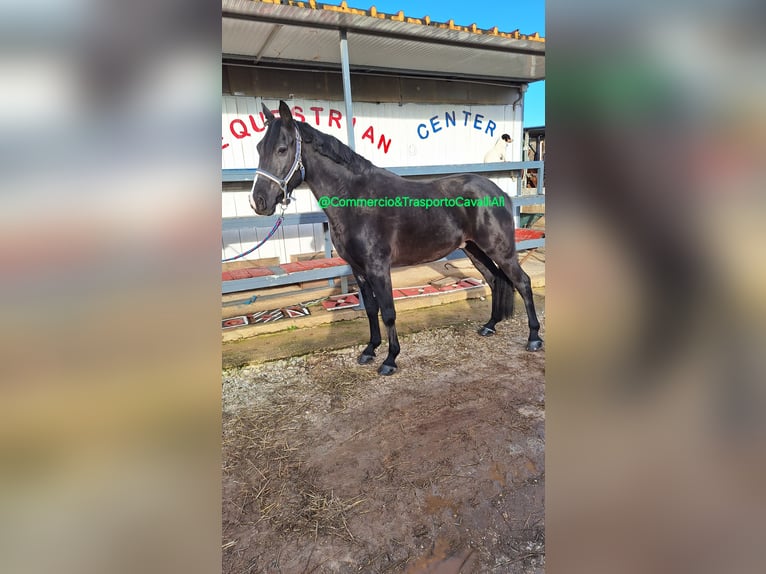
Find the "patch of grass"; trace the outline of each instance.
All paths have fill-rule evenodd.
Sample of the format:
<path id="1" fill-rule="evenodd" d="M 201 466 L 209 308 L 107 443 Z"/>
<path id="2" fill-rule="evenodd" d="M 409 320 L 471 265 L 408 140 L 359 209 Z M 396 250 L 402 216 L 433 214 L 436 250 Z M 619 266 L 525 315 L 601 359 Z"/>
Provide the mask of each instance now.
<path id="1" fill-rule="evenodd" d="M 347 521 L 347 513 L 367 500 L 362 496 L 349 499 L 337 498 L 332 491 L 328 494 L 327 492 L 307 490 L 304 494 L 306 517 L 309 527 L 313 522 L 315 535 L 332 533 L 348 540 L 354 541 L 354 537 L 348 528 Z"/>
<path id="2" fill-rule="evenodd" d="M 316 537 L 320 534 L 326 534 L 353 541 L 354 537 L 347 525 L 349 513 L 366 502 L 364 497 L 344 498 L 317 485 L 314 474 L 301 458 L 302 443 L 296 438 L 301 425 L 301 420 L 310 404 L 306 401 L 276 396 L 268 404 L 260 405 L 229 418 L 224 424 L 223 442 L 224 484 L 228 491 L 224 499 L 224 532 L 240 529 L 242 525 L 256 526 L 265 521 L 276 531 Z"/>

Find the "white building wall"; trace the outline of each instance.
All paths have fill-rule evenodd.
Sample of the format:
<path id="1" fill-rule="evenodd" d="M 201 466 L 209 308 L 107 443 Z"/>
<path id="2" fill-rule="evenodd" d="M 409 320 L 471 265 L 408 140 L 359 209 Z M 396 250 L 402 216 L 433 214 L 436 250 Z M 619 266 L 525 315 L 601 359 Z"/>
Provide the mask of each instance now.
<path id="1" fill-rule="evenodd" d="M 514 140 L 508 148 L 508 157 L 520 161 L 523 136 L 521 108 L 510 105 L 477 105 L 369 103 L 354 103 L 353 112 L 356 119 L 354 130 L 356 151 L 378 166 L 391 167 L 481 163 L 485 154 L 503 133 L 509 133 Z M 257 144 L 264 134 L 261 101 L 276 112 L 279 101 L 257 97 L 223 96 L 222 111 L 222 169 L 256 168 L 258 164 Z M 324 250 L 322 225 L 281 226 L 275 237 L 283 241 L 269 241 L 247 259 L 279 257 L 281 263 L 289 262 L 291 255 Z M 342 101 L 328 101 L 297 99 L 288 101 L 295 117 L 347 143 L 345 107 Z M 243 230 L 224 233 L 222 239 L 222 258 L 231 257 L 252 247 L 265 236 L 269 229 Z M 253 216 L 248 199 L 249 191 L 222 193 L 222 217 Z M 308 188 L 301 186 L 294 193 L 294 199 L 285 213 L 320 211 L 319 206 Z M 516 195 L 516 183 L 510 177 L 491 177 L 509 195 Z"/>

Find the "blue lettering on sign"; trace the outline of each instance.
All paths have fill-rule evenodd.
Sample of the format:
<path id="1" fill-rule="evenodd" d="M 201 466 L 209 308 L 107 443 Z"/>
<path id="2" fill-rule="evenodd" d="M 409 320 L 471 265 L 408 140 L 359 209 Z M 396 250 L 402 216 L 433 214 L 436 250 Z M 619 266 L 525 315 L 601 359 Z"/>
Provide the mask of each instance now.
<path id="1" fill-rule="evenodd" d="M 429 138 L 432 133 L 435 134 L 447 128 L 456 126 L 456 110 L 444 112 L 444 125 L 442 127 L 440 115 L 436 115 L 429 118 L 427 123 L 422 123 L 418 124 L 416 130 L 419 138 L 423 140 Z M 494 136 L 497 125 L 495 121 L 487 119 L 485 127 L 483 123 L 486 116 L 478 113 L 474 114 L 470 111 L 466 110 L 461 110 L 464 117 L 463 126 L 469 128 L 469 120 L 473 114 L 472 127 L 489 135 Z"/>

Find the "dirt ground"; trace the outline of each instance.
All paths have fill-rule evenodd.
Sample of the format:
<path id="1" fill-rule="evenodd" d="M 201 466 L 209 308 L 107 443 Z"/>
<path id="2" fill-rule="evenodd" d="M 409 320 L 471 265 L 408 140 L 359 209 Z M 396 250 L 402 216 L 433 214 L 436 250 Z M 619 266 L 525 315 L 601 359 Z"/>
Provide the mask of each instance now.
<path id="1" fill-rule="evenodd" d="M 230 369 L 223 373 L 223 573 L 240 574 L 260 572 L 406 572 L 411 573 L 544 572 L 544 488 L 545 350 L 533 354 L 523 350 L 528 330 L 522 306 L 512 320 L 501 323 L 496 336 L 482 339 L 475 333 L 483 314 L 473 321 L 402 335 L 398 373 L 386 378 L 375 373 L 386 352 L 383 344 L 374 365 L 358 366 L 355 360 L 363 345 Z"/>

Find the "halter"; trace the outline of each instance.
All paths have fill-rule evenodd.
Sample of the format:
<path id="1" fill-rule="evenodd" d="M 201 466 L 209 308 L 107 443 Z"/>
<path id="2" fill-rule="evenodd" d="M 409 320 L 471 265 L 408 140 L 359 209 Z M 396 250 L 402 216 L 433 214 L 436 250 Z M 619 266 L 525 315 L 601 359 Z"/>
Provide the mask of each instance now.
<path id="1" fill-rule="evenodd" d="M 273 182 L 277 184 L 284 195 L 284 199 L 280 203 L 285 207 L 289 204 L 292 191 L 287 189 L 287 185 L 298 169 L 300 172 L 301 180 L 293 189 L 298 185 L 305 180 L 305 169 L 302 163 L 301 154 L 301 137 L 299 129 L 296 124 L 295 129 L 296 138 L 295 155 L 293 164 L 285 177 L 281 179 L 267 171 L 260 168 L 255 168 L 255 173 L 251 195 L 252 196 L 259 175 L 262 175 Z"/>

